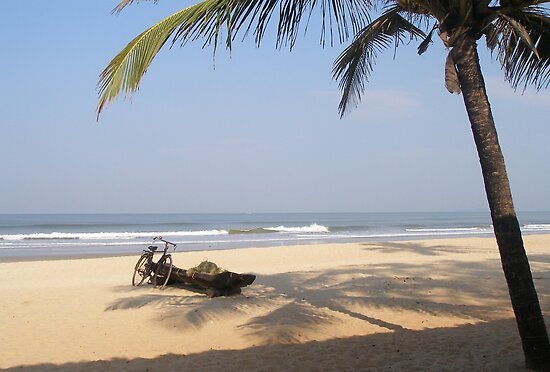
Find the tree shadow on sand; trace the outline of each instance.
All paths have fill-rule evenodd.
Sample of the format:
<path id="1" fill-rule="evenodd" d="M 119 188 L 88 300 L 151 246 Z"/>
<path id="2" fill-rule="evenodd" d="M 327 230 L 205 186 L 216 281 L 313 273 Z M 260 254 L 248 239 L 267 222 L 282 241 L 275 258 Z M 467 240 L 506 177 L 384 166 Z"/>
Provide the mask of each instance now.
<path id="1" fill-rule="evenodd" d="M 391 242 L 365 243 L 364 246 L 368 247 L 369 250 L 379 250 L 390 253 L 396 253 L 401 254 L 406 252 L 409 253 L 413 253 L 426 256 L 431 256 L 446 255 L 450 253 L 468 253 L 473 249 L 468 246 L 460 246 L 454 245 L 451 247 L 448 245 L 434 245 L 424 246 L 414 241 L 407 241 L 403 242 L 393 241 Z M 476 247 L 477 252 L 485 251 L 488 252 L 496 252 L 496 246 L 494 247 L 485 247 L 487 248 Z"/>
<path id="2" fill-rule="evenodd" d="M 432 278 L 433 271 L 428 267 L 421 268 L 411 264 L 392 264 L 391 267 L 371 265 L 367 268 L 360 266 L 348 267 L 342 270 L 325 270 L 318 272 L 297 272 L 269 275 L 260 275 L 252 287 L 245 289 L 244 295 L 214 299 L 209 299 L 200 293 L 189 294 L 188 288 L 175 286 L 167 290 L 152 294 L 148 289 L 136 292 L 147 292 L 141 295 L 119 299 L 107 307 L 106 312 L 152 306 L 165 309 L 165 318 L 172 314 L 182 326 L 199 327 L 211 319 L 222 319 L 240 313 L 250 312 L 252 308 L 271 308 L 267 315 L 254 319 L 253 328 L 266 337 L 274 341 L 270 334 L 277 325 L 281 325 L 280 319 L 285 318 L 285 324 L 296 326 L 330 325 L 331 317 L 326 315 L 326 311 L 339 313 L 361 320 L 374 323 L 389 330 L 401 329 L 401 326 L 370 317 L 350 309 L 359 306 L 397 310 L 406 310 L 434 315 L 462 315 L 470 318 L 483 319 L 492 311 L 492 307 L 465 305 L 458 301 L 442 302 L 438 298 L 450 299 L 460 296 L 501 299 L 505 294 L 505 288 L 479 264 L 464 272 L 453 274 L 453 281 Z M 472 274 L 478 276 L 475 282 L 463 283 L 459 277 L 471 278 Z M 447 263 L 449 269 L 454 266 L 452 261 Z M 292 337 L 286 334 L 287 341 L 292 341 Z"/>
<path id="3" fill-rule="evenodd" d="M 430 328 L 437 318 L 450 316 L 462 319 L 463 323 L 485 321 L 511 316 L 507 289 L 499 263 L 494 260 L 464 263 L 450 260 L 430 264 L 397 263 L 348 266 L 340 269 L 328 270 L 293 272 L 270 275 L 260 275 L 252 286 L 244 289 L 243 295 L 224 298 L 210 299 L 199 293 L 191 294 L 180 287 L 175 287 L 153 294 L 147 289 L 144 294 L 120 299 L 109 305 L 105 311 L 114 311 L 152 306 L 162 309 L 164 319 L 169 319 L 171 326 L 200 328 L 212 321 L 220 322 L 241 315 L 254 315 L 255 310 L 264 310 L 249 318 L 238 326 L 257 345 L 304 342 L 310 340 L 306 334 L 331 327 L 345 319 L 369 323 L 384 332 L 411 329 Z M 368 249 L 408 249 L 423 254 L 438 255 L 443 248 L 438 246 L 423 247 L 420 243 L 388 243 L 368 245 Z M 395 314 L 421 314 L 426 324 L 405 324 Z M 539 256 L 536 260 L 547 263 L 550 256 Z M 541 305 L 549 306 L 548 301 L 541 301 Z M 466 248 L 454 248 L 462 253 Z M 548 273 L 542 273 L 537 275 L 546 277 Z"/>
<path id="4" fill-rule="evenodd" d="M 203 295 L 177 286 L 153 293 L 150 288 L 135 288 L 133 296 L 116 300 L 105 308 L 107 312 L 154 306 L 171 327 L 200 329 L 213 321 L 223 325 L 226 320 L 242 319 L 237 329 L 255 346 L 242 350 L 213 350 L 191 355 L 167 355 L 152 359 L 115 360 L 25 367 L 19 370 L 85 370 L 195 370 L 293 370 L 298 362 L 302 370 L 409 370 L 430 371 L 453 370 L 484 370 L 515 371 L 521 369 L 523 357 L 503 275 L 497 259 L 472 262 L 439 260 L 422 266 L 413 262 L 354 265 L 328 270 L 290 272 L 270 275 L 258 275 L 257 280 L 240 295 L 210 299 Z M 336 338 L 332 336 L 315 341 L 315 334 L 331 334 L 343 321 L 370 327 L 366 335 Z M 419 244 L 398 244 L 383 249 L 432 251 L 424 254 L 437 255 L 442 247 L 424 247 Z M 437 327 L 437 321 L 445 316 L 462 320 L 454 327 Z M 550 296 L 545 295 L 540 299 L 543 312 L 550 312 Z M 538 255 L 535 260 L 540 263 L 550 263 L 550 255 Z M 535 277 L 549 278 L 550 272 L 545 270 L 532 273 Z M 550 280 L 538 280 L 547 294 Z"/>
<path id="5" fill-rule="evenodd" d="M 43 364 L 32 366 L 20 366 L 10 370 L 29 372 L 56 371 L 64 372 L 75 371 L 162 371 L 166 370 L 193 371 L 206 370 L 211 372 L 222 371 L 292 371 L 298 368 L 303 371 L 470 371 L 528 371 L 523 368 L 520 341 L 516 334 L 514 319 L 507 319 L 492 322 L 449 328 L 441 328 L 418 331 L 401 330 L 393 332 L 309 342 L 297 344 L 281 344 L 257 346 L 241 350 L 213 350 L 187 355 L 168 354 L 151 359 L 138 358 L 130 359 L 116 359 L 86 362 L 68 363 L 60 365 L 50 364 Z"/>

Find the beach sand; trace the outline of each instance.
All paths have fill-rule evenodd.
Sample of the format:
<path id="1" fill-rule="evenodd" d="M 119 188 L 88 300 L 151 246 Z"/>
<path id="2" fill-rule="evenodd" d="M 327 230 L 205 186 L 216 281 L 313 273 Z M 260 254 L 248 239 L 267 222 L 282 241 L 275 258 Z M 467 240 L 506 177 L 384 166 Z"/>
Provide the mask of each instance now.
<path id="1" fill-rule="evenodd" d="M 148 285 L 133 288 L 129 282 L 137 257 L 124 257 L 0 263 L 0 368 L 18 367 L 18 371 L 73 370 L 142 371 L 198 370 L 221 371 L 387 371 L 517 371 L 523 368 L 523 354 L 495 242 L 492 238 L 460 239 L 290 246 L 285 247 L 173 253 L 174 265 L 183 268 L 191 267 L 206 259 L 234 272 L 257 274 L 256 281 L 238 296 L 209 299 L 203 294 L 175 287 L 160 290 Z M 530 235 L 524 239 L 546 324 L 550 325 L 550 235 Z"/>

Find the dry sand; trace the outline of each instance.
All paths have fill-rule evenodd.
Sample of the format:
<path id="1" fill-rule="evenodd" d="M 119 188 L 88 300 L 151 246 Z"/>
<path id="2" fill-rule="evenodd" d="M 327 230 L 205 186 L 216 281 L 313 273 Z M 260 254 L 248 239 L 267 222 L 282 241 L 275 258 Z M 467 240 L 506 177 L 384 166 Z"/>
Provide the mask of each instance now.
<path id="1" fill-rule="evenodd" d="M 147 285 L 132 288 L 130 281 L 136 257 L 0 263 L 0 368 L 18 367 L 24 371 L 65 370 L 154 371 L 158 370 L 261 371 L 386 371 L 515 371 L 523 369 L 523 356 L 494 238 L 457 239 L 371 243 L 311 245 L 237 250 L 174 253 L 174 264 L 185 269 L 207 258 L 232 271 L 256 273 L 258 279 L 240 295 L 210 299 L 202 294 L 175 287 L 159 290 Z M 550 235 L 534 235 L 524 237 L 543 313 L 550 315 Z"/>

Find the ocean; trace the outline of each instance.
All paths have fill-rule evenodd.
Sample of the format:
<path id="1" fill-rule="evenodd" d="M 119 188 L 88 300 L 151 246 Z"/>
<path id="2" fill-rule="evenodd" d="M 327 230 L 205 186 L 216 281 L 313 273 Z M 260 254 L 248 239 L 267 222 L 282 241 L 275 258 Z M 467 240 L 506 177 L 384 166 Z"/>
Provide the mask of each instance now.
<path id="1" fill-rule="evenodd" d="M 149 245 L 154 237 L 160 236 L 177 244 L 177 251 L 228 249 L 251 247 L 274 247 L 283 245 L 380 241 L 480 236 L 493 236 L 489 213 L 473 212 L 408 213 L 262 213 L 240 214 L 0 214 L 0 261 L 35 258 L 103 256 L 138 254 Z M 524 212 L 517 215 L 524 234 L 550 233 L 550 212 Z"/>

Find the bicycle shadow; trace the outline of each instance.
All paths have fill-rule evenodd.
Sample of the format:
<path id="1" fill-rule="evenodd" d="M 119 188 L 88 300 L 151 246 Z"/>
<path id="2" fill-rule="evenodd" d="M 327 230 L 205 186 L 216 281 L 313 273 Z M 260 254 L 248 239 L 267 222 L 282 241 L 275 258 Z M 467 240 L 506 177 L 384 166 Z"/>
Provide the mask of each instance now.
<path id="1" fill-rule="evenodd" d="M 183 304 L 186 303 L 205 300 L 209 293 L 207 288 L 203 288 L 192 284 L 178 283 L 169 284 L 162 290 L 157 289 L 151 284 L 146 283 L 132 288 L 129 291 L 141 293 L 137 296 L 122 298 L 114 302 L 105 309 L 107 311 L 117 310 L 138 309 L 147 306 L 157 306 L 168 305 L 172 306 L 179 303 Z M 128 293 L 128 286 L 119 286 L 113 289 L 118 292 Z M 183 294 L 173 295 L 173 290 L 184 290 Z M 149 293 L 153 290 L 158 293 Z"/>

